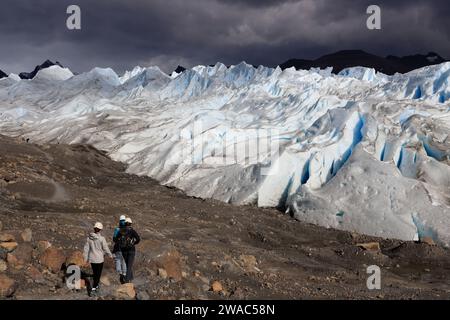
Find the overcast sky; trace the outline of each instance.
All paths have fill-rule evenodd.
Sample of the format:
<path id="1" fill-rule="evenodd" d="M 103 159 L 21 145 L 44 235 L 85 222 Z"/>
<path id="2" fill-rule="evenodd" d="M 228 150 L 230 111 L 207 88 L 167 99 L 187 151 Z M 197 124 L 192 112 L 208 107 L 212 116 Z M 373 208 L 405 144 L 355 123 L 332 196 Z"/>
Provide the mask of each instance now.
<path id="1" fill-rule="evenodd" d="M 274 66 L 290 58 L 315 58 L 325 54 L 344 49 L 361 49 L 380 55 L 394 54 L 403 55 L 434 51 L 450 59 L 450 0 L 2 0 L 0 24 L 0 69 L 7 72 L 29 71 L 46 59 L 57 60 L 77 73 L 89 70 L 94 66 L 111 67 L 120 73 L 137 65 L 146 66 L 159 64 L 166 73 L 179 65 L 189 67 L 199 64 L 215 64 L 218 60 L 228 65 L 244 61 L 252 64 Z M 66 28 L 66 7 L 71 4 L 78 4 L 82 11 L 82 30 L 72 32 Z M 371 4 L 378 4 L 382 10 L 382 30 L 369 31 L 366 27 L 366 8 Z"/>

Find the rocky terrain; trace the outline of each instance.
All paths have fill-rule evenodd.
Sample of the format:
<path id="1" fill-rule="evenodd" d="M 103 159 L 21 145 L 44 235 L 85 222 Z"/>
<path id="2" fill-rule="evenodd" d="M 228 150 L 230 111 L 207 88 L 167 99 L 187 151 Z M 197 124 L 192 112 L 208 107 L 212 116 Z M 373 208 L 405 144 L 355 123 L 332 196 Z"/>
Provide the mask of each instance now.
<path id="1" fill-rule="evenodd" d="M 431 239 L 424 239 L 421 243 L 387 240 L 324 228 L 300 222 L 274 209 L 264 209 L 248 206 L 234 206 L 215 201 L 189 197 L 179 190 L 162 186 L 150 178 L 127 174 L 123 164 L 110 160 L 105 154 L 87 145 L 36 145 L 17 139 L 0 136 L 0 298 L 7 299 L 285 299 L 450 299 L 450 250 L 435 245 Z M 77 263 L 90 272 L 82 260 L 81 250 L 94 222 L 101 221 L 105 226 L 104 234 L 109 241 L 120 214 L 130 215 L 143 240 L 138 248 L 134 285 L 120 285 L 111 261 L 107 259 L 100 294 L 89 298 L 85 289 L 72 291 L 65 287 L 62 266 Z M 367 268 L 370 264 L 381 267 L 381 290 L 367 290 Z"/>

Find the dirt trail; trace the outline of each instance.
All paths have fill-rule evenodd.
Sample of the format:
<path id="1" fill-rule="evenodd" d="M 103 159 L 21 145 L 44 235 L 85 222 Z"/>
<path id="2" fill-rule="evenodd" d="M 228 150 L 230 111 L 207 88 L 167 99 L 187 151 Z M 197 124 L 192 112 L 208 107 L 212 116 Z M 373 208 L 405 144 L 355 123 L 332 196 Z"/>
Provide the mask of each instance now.
<path id="1" fill-rule="evenodd" d="M 40 240 L 47 240 L 56 248 L 61 248 L 66 255 L 83 247 L 86 236 L 95 221 L 101 221 L 105 227 L 104 233 L 109 241 L 120 214 L 131 216 L 143 240 L 138 249 L 135 286 L 140 299 L 252 299 L 256 298 L 299 299 L 387 299 L 450 298 L 450 256 L 448 250 L 429 244 L 380 239 L 323 228 L 299 222 L 276 210 L 245 206 L 238 207 L 214 201 L 191 198 L 178 190 L 162 186 L 152 179 L 126 174 L 124 165 L 112 161 L 101 152 L 87 145 L 54 145 L 38 146 L 0 136 L 0 219 L 4 232 L 16 235 L 19 245 L 15 252 L 29 252 L 24 249 L 31 246 L 33 256 L 20 266 L 7 262 L 8 270 L 1 272 L 17 282 L 15 299 L 87 299 L 86 291 L 73 292 L 65 288 L 58 273 L 50 272 L 39 263 L 39 255 L 35 255 Z M 119 285 L 111 261 L 107 261 L 104 274 L 108 280 L 101 295 L 89 299 L 113 299 Z M 367 267 L 371 265 L 379 265 L 382 271 L 382 290 L 367 290 Z M 26 228 L 32 229 L 33 241 L 29 244 L 20 242 L 20 233 Z M 356 245 L 372 241 L 379 242 L 380 250 L 364 250 Z M 213 293 L 211 288 L 214 281 L 219 281 L 223 289 Z"/>

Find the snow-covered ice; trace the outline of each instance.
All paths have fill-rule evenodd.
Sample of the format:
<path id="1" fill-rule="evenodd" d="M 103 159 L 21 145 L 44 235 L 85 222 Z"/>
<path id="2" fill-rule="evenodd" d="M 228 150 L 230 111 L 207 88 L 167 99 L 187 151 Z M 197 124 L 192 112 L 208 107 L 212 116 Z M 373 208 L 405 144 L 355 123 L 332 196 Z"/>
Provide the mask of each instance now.
<path id="1" fill-rule="evenodd" d="M 335 75 L 329 70 L 303 70 L 256 67 L 243 63 L 229 67 L 219 63 L 214 66 L 198 66 L 178 74 L 167 75 L 157 67 L 137 67 L 120 77 L 111 69 L 98 68 L 75 76 L 67 69 L 51 67 L 40 71 L 33 80 L 20 80 L 13 76 L 0 80 L 0 134 L 28 137 L 34 142 L 89 143 L 109 153 L 113 159 L 127 163 L 129 173 L 151 176 L 164 184 L 179 187 L 189 195 L 217 199 L 231 203 L 283 208 L 299 219 L 325 226 L 380 236 L 410 240 L 427 236 L 444 245 L 450 244 L 450 62 L 423 68 L 408 73 L 388 76 L 367 68 L 348 68 Z"/>

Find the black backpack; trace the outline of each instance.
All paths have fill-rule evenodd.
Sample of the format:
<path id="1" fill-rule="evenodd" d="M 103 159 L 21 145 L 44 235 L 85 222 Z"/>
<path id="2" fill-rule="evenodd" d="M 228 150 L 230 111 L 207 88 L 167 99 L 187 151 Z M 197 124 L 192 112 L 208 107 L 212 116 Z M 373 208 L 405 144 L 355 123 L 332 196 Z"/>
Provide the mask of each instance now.
<path id="1" fill-rule="evenodd" d="M 119 231 L 118 240 L 118 244 L 121 251 L 126 251 L 131 249 L 135 246 L 134 245 L 135 240 L 130 229 L 126 228 L 121 228 Z"/>

